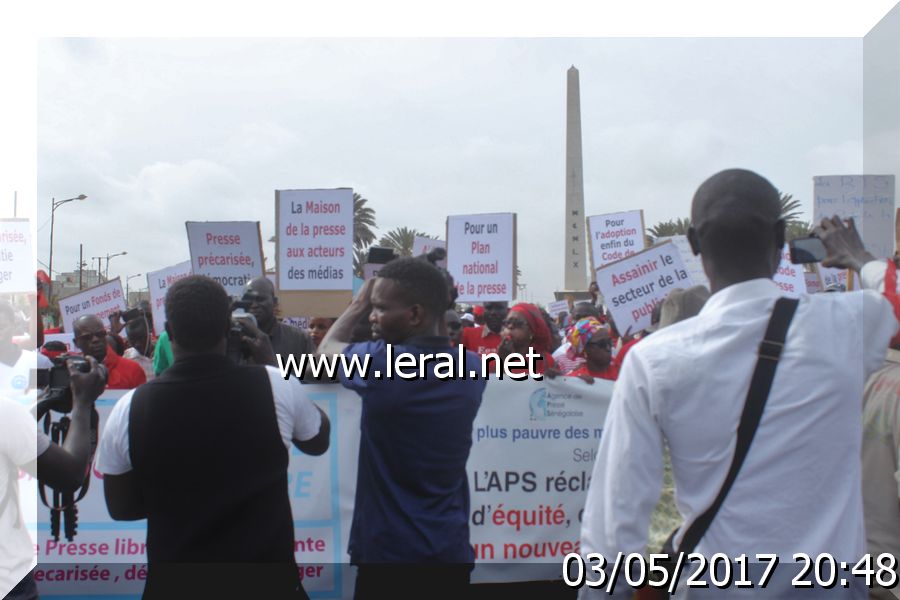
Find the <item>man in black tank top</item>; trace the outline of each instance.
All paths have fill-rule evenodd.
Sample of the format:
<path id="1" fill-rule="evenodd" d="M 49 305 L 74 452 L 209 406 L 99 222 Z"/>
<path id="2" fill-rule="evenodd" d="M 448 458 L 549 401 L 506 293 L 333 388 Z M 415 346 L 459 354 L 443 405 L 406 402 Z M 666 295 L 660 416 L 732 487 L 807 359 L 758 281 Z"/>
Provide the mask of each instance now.
<path id="1" fill-rule="evenodd" d="M 284 381 L 275 368 L 264 366 L 238 366 L 225 356 L 226 336 L 231 323 L 229 299 L 223 287 L 209 278 L 194 276 L 175 282 L 166 296 L 167 326 L 176 362 L 158 378 L 119 399 L 103 431 L 98 454 L 98 469 L 104 473 L 104 487 L 109 514 L 116 520 L 147 519 L 148 576 L 144 598 L 305 598 L 294 558 L 293 522 L 288 493 L 287 471 L 290 442 L 305 453 L 317 455 L 327 451 L 329 434 L 328 418 L 311 403 L 296 380 Z M 267 362 L 272 352 L 265 334 L 253 330 L 251 345 L 259 355 L 256 362 Z"/>

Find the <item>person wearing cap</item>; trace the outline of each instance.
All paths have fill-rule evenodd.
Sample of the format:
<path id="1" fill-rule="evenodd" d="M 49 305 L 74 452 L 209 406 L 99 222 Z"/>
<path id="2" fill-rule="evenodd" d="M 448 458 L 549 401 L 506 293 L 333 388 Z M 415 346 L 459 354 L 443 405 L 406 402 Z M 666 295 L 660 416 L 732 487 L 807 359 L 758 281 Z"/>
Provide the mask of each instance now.
<path id="1" fill-rule="evenodd" d="M 473 314 L 467 312 L 460 316 L 461 325 L 463 329 L 475 327 L 475 318 Z"/>
<path id="2" fill-rule="evenodd" d="M 786 237 L 778 191 L 768 180 L 749 170 L 731 169 L 713 175 L 699 187 L 693 198 L 688 240 L 693 252 L 700 255 L 712 294 L 698 315 L 658 331 L 631 349 L 613 391 L 584 508 L 579 552 L 613 557 L 647 549 L 648 522 L 662 485 L 664 443 L 670 448 L 679 510 L 684 523 L 693 524 L 716 500 L 732 462 L 738 428 L 764 335 L 781 290 L 773 281 Z M 767 553 L 789 563 L 798 551 L 814 557 L 824 554 L 853 565 L 866 553 L 861 476 L 861 411 L 864 379 L 882 365 L 888 342 L 900 328 L 890 304 L 879 293 L 867 290 L 861 293 L 801 295 L 786 335 L 773 381 L 752 445 L 719 511 L 692 550 L 708 558 L 719 551 L 729 557 Z M 728 598 L 764 593 L 766 597 L 795 598 L 794 569 L 780 569 L 770 577 L 765 590 L 728 588 Z M 828 598 L 859 598 L 868 594 L 863 581 L 849 577 L 848 588 L 831 589 Z M 750 562 L 747 578 L 758 582 L 765 564 Z M 581 597 L 611 597 L 605 591 L 583 587 Z M 612 597 L 631 597 L 633 589 L 617 585 Z M 672 546 L 679 551 L 687 526 L 675 533 Z M 709 588 L 703 597 L 720 597 L 724 592 Z M 837 253 L 822 236 L 830 258 Z"/>

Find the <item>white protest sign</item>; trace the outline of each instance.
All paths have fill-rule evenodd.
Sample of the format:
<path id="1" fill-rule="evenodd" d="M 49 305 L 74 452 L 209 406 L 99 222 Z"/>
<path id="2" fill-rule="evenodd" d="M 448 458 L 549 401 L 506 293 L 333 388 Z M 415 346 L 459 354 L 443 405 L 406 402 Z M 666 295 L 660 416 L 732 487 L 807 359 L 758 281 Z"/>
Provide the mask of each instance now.
<path id="1" fill-rule="evenodd" d="M 283 323 L 299 329 L 305 330 L 309 329 L 309 325 L 310 317 L 306 316 L 286 317 L 282 318 Z"/>
<path id="2" fill-rule="evenodd" d="M 30 224 L 27 219 L 0 219 L 0 293 L 36 293 L 35 269 L 31 245 Z"/>
<path id="3" fill-rule="evenodd" d="M 515 259 L 516 215 L 512 213 L 482 214 L 450 216 L 447 221 L 448 270 L 453 277 L 459 293 L 458 302 L 509 301 L 513 299 L 515 280 Z"/>
<path id="4" fill-rule="evenodd" d="M 826 289 L 831 286 L 838 287 L 843 286 L 843 290 L 857 290 L 861 289 L 859 278 L 856 272 L 845 269 L 841 269 L 829 267 L 825 267 L 818 263 L 816 266 L 819 272 L 823 288 Z M 848 283 L 848 273 L 852 273 L 852 280 Z"/>
<path id="5" fill-rule="evenodd" d="M 59 300 L 59 308 L 65 332 L 73 332 L 73 321 L 84 315 L 96 315 L 106 324 L 111 313 L 127 309 L 120 278 L 118 277 L 110 281 Z"/>
<path id="6" fill-rule="evenodd" d="M 264 275 L 259 222 L 232 221 L 234 222 L 186 222 L 193 274 L 205 275 L 219 282 L 231 296 L 240 296 L 244 287 L 251 279 Z"/>
<path id="7" fill-rule="evenodd" d="M 278 289 L 282 291 L 313 290 L 352 290 L 353 266 L 353 191 L 348 188 L 337 189 L 305 190 L 281 190 L 276 192 Z"/>
<path id="8" fill-rule="evenodd" d="M 613 382 L 599 379 L 590 385 L 572 377 L 559 377 L 553 380 L 516 382 L 507 380 L 489 382 L 473 428 L 473 444 L 467 465 L 471 498 L 470 539 L 475 553 L 476 567 L 471 579 L 477 583 L 558 578 L 564 555 L 577 551 L 581 525 L 580 518 L 611 396 Z"/>
<path id="9" fill-rule="evenodd" d="M 44 343 L 45 347 L 48 342 L 62 342 L 66 347 L 66 353 L 80 353 L 79 349 L 74 346 L 74 334 L 70 332 L 68 333 L 44 334 Z"/>
<path id="10" fill-rule="evenodd" d="M 163 333 L 166 320 L 165 307 L 165 297 L 169 287 L 178 280 L 191 275 L 192 271 L 191 261 L 184 262 L 152 272 L 148 272 L 147 276 L 154 330 L 158 334 Z"/>
<path id="11" fill-rule="evenodd" d="M 791 297 L 796 297 L 806 292 L 806 281 L 802 265 L 791 263 L 790 258 L 789 245 L 786 243 L 782 249 L 780 263 L 772 279 L 782 292 Z"/>
<path id="12" fill-rule="evenodd" d="M 597 269 L 595 280 L 616 323 L 617 329 L 623 333 L 630 330 L 633 334 L 650 326 L 651 313 L 655 305 L 663 301 L 673 289 L 691 287 L 693 283 L 682 261 L 680 252 L 674 244 L 668 242 L 657 245 L 626 258 Z"/>
<path id="13" fill-rule="evenodd" d="M 632 255 L 644 249 L 645 245 L 643 214 L 642 209 L 587 217 L 590 244 L 592 252 L 592 264 L 595 269 L 610 263 Z"/>
<path id="14" fill-rule="evenodd" d="M 563 313 L 567 313 L 570 311 L 569 304 L 567 300 L 561 300 L 557 301 L 554 301 L 547 304 L 547 311 L 550 316 L 555 319 L 559 314 Z"/>
<path id="15" fill-rule="evenodd" d="M 824 218 L 829 218 L 836 214 L 844 219 L 853 217 L 867 250 L 877 258 L 885 258 L 893 255 L 895 238 L 895 180 L 893 175 L 856 175 L 852 176 L 814 176 L 814 205 L 813 210 L 814 224 L 818 223 Z"/>
<path id="16" fill-rule="evenodd" d="M 412 256 L 414 257 L 426 254 L 436 248 L 442 248 L 446 250 L 446 241 L 434 239 L 428 237 L 416 236 L 414 239 L 414 243 L 412 249 Z M 443 268 L 446 268 L 446 259 L 437 262 L 437 265 Z"/>
<path id="17" fill-rule="evenodd" d="M 819 275 L 815 272 L 805 272 L 804 274 L 806 290 L 807 294 L 819 293 L 823 291 L 823 289 Z"/>
<path id="18" fill-rule="evenodd" d="M 679 250 L 686 269 L 695 285 L 703 285 L 709 288 L 709 281 L 704 271 L 701 259 L 699 255 L 694 255 L 686 235 L 677 235 L 673 236 L 665 236 L 658 238 L 656 243 L 660 243 L 668 241 L 672 242 Z"/>

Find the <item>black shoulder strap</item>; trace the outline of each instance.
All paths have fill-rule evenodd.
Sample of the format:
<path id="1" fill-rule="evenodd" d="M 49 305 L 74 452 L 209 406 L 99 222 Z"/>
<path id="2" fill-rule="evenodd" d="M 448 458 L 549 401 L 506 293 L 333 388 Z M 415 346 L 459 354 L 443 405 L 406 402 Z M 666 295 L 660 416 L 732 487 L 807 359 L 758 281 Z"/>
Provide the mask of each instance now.
<path id="1" fill-rule="evenodd" d="M 758 426 L 769 394 L 788 328 L 798 305 L 798 299 L 779 298 L 776 303 L 763 340 L 760 344 L 757 361 L 737 431 L 737 438 L 735 452 L 728 474 L 713 504 L 690 525 L 683 538 L 678 551 L 688 553 L 693 551 L 707 530 L 724 501 L 737 476 L 747 454 Z"/>

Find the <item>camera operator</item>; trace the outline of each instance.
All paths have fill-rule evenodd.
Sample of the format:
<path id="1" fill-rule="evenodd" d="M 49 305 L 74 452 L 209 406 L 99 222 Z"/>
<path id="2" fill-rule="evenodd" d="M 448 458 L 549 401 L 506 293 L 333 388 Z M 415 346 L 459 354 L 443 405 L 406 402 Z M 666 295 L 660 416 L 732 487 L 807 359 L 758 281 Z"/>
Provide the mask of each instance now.
<path id="1" fill-rule="evenodd" d="M 34 417 L 22 404 L 0 397 L 0 595 L 10 592 L 5 598 L 18 600 L 38 598 L 35 583 L 30 571 L 32 564 L 34 549 L 23 520 L 18 501 L 18 472 L 20 468 L 37 478 L 41 483 L 63 492 L 72 491 L 81 486 L 89 469 L 91 456 L 90 423 L 94 402 L 104 389 L 106 377 L 105 370 L 94 358 L 88 357 L 89 372 L 80 372 L 72 362 L 67 363 L 72 401 L 68 434 L 62 446 L 52 443 L 47 435 L 38 430 Z"/>
<path id="2" fill-rule="evenodd" d="M 103 473 L 107 508 L 114 520 L 147 519 L 148 576 L 143 598 L 245 597 L 274 598 L 305 598 L 294 558 L 294 531 L 288 488 L 287 470 L 291 445 L 308 454 L 320 455 L 328 449 L 330 427 L 327 417 L 309 400 L 297 379 L 284 380 L 273 366 L 238 365 L 226 355 L 227 339 L 232 326 L 231 302 L 222 285 L 204 276 L 190 276 L 173 283 L 165 298 L 166 324 L 175 362 L 155 379 L 120 398 L 107 420 L 98 451 L 97 469 Z M 252 325 L 242 325 L 243 341 L 257 363 L 264 364 L 274 360 L 268 337 Z"/>

